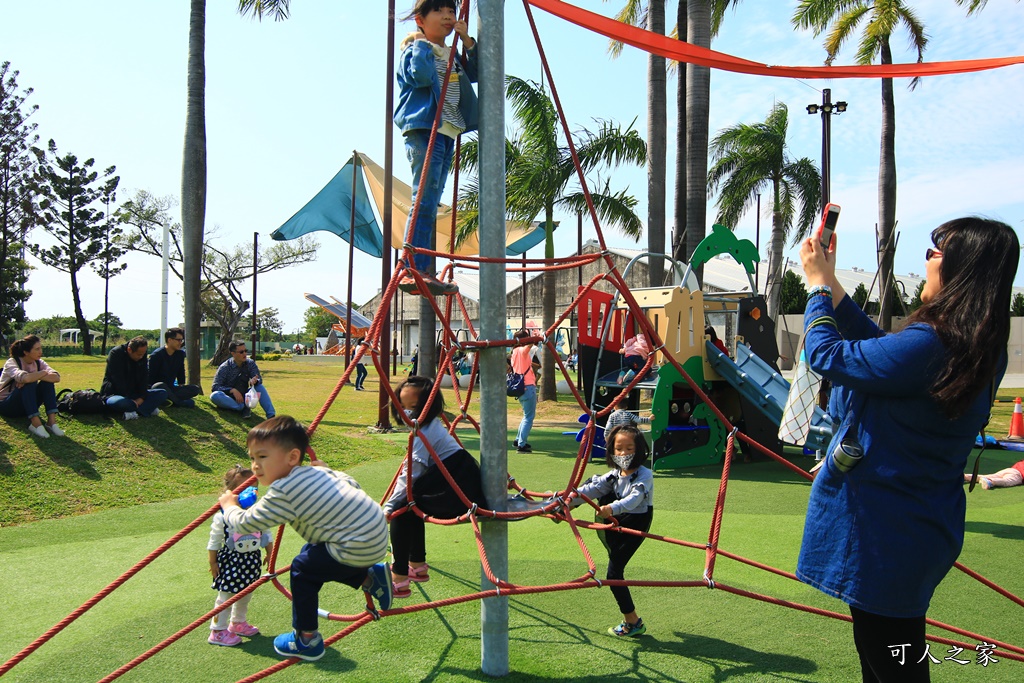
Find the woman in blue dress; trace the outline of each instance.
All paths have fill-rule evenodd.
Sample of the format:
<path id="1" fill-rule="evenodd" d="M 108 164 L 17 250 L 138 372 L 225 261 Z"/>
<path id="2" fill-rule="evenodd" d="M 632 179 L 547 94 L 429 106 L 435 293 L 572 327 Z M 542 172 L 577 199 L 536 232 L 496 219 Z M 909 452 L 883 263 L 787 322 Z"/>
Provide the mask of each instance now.
<path id="1" fill-rule="evenodd" d="M 966 503 L 962 477 L 976 436 L 988 419 L 994 392 L 1006 369 L 1012 282 L 1016 273 L 1020 249 L 1016 234 L 1007 224 L 975 217 L 952 220 L 932 231 L 933 246 L 926 251 L 926 278 L 921 305 L 897 334 L 882 332 L 845 293 L 835 278 L 835 237 L 826 251 L 815 236 L 804 241 L 800 253 L 810 293 L 805 311 L 805 346 L 810 366 L 834 384 L 829 409 L 836 428 L 826 457 L 812 485 L 796 575 L 802 581 L 849 604 L 864 681 L 928 681 L 930 660 L 925 642 L 925 617 L 932 594 L 960 553 L 964 538 Z"/>

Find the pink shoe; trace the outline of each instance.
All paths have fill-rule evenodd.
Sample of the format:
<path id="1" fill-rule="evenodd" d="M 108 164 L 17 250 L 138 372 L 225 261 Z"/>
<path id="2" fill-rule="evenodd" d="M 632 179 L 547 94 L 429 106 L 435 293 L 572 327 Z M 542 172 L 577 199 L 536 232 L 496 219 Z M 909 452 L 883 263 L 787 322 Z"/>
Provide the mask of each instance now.
<path id="1" fill-rule="evenodd" d="M 420 583 L 429 581 L 430 579 L 428 572 L 429 566 L 425 564 L 418 567 L 414 567 L 410 564 L 408 568 L 410 581 Z"/>
<path id="2" fill-rule="evenodd" d="M 238 645 L 242 642 L 239 636 L 225 629 L 226 630 L 212 630 L 208 641 L 210 644 L 229 647 Z"/>
<path id="3" fill-rule="evenodd" d="M 410 579 L 406 579 L 405 581 L 393 582 L 393 592 L 392 594 L 393 598 L 407 598 L 411 596 Z"/>
<path id="4" fill-rule="evenodd" d="M 246 622 L 236 623 L 233 622 L 229 624 L 228 631 L 239 636 L 248 637 L 252 637 L 258 635 L 260 632 L 258 628 Z"/>

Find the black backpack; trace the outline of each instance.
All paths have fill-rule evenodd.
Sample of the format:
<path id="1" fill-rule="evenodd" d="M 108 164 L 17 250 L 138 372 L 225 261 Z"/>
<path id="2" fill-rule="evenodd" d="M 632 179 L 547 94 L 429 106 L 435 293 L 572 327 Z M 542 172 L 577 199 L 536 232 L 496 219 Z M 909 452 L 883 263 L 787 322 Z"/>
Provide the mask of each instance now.
<path id="1" fill-rule="evenodd" d="M 80 390 L 63 389 L 57 396 L 57 406 L 60 413 L 68 415 L 102 414 L 107 412 L 106 402 L 99 392 L 90 389 Z"/>

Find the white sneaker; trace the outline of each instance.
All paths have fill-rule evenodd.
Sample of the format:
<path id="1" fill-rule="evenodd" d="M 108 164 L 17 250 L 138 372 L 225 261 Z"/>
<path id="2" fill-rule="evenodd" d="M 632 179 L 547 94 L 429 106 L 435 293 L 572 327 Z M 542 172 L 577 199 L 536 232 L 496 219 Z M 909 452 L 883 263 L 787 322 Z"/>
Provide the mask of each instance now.
<path id="1" fill-rule="evenodd" d="M 128 421 L 129 420 L 134 420 L 139 418 L 138 412 L 134 411 L 124 412 L 124 420 Z"/>
<path id="2" fill-rule="evenodd" d="M 41 425 L 37 426 L 33 426 L 31 424 L 28 430 L 31 434 L 44 439 L 49 438 L 49 434 L 44 426 Z"/>
<path id="3" fill-rule="evenodd" d="M 150 415 L 151 417 L 155 417 L 160 415 L 160 409 L 156 407 Z"/>
<path id="4" fill-rule="evenodd" d="M 51 425 L 47 425 L 49 430 L 54 436 L 61 437 L 65 436 L 65 432 L 56 424 Z"/>

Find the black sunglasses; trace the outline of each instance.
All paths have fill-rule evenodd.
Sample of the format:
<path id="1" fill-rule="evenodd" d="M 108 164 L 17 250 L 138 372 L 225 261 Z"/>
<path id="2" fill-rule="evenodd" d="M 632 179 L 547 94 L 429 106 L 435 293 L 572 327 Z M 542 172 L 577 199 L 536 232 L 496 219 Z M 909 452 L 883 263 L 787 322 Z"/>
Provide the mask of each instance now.
<path id="1" fill-rule="evenodd" d="M 936 256 L 942 257 L 942 251 L 938 249 L 932 248 L 928 248 L 926 251 L 926 261 L 930 260 Z"/>
<path id="2" fill-rule="evenodd" d="M 247 349 L 237 349 L 236 348 L 235 353 L 243 353 L 243 354 L 248 352 Z"/>

